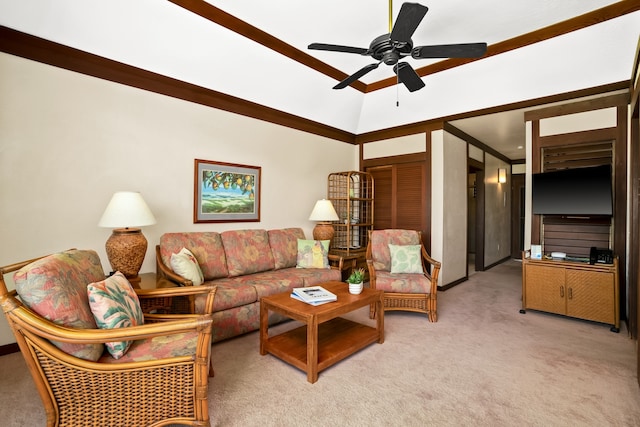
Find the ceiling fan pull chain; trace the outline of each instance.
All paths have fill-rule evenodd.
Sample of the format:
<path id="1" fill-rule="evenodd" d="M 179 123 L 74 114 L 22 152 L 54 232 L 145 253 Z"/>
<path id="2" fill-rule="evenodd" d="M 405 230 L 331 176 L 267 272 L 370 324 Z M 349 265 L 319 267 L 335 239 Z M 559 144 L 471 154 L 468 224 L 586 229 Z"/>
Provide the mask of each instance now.
<path id="1" fill-rule="evenodd" d="M 396 107 L 399 107 L 399 73 L 396 72 L 396 78 L 397 82 L 395 86 L 396 86 Z"/>

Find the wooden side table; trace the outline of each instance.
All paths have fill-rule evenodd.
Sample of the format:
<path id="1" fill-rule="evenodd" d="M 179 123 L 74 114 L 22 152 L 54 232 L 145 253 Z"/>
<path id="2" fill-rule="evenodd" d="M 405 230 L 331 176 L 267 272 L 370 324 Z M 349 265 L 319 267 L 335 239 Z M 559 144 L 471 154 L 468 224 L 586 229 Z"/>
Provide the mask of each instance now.
<path id="1" fill-rule="evenodd" d="M 173 313 L 173 297 L 162 297 L 141 299 L 142 310 L 146 313 Z M 159 288 L 176 287 L 176 285 L 172 282 L 163 278 L 158 279 L 156 273 L 144 273 L 139 275 L 140 281 L 137 285 L 131 284 L 135 288 L 146 290 L 150 290 Z"/>

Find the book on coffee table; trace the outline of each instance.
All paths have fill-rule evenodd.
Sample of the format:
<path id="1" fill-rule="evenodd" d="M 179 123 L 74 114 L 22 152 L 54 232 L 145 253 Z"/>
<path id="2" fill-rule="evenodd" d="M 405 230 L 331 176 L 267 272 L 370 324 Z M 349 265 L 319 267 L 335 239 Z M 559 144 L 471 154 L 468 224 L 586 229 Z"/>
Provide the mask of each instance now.
<path id="1" fill-rule="evenodd" d="M 294 293 L 292 292 L 290 296 L 292 298 L 297 300 L 308 304 L 313 306 L 317 306 L 328 303 L 332 302 L 334 301 L 327 300 L 329 301 L 311 302 L 307 302 Z"/>
<path id="2" fill-rule="evenodd" d="M 296 288 L 293 289 L 293 293 L 305 302 L 310 303 L 329 302 L 337 300 L 337 296 L 320 286 L 310 286 L 312 287 Z"/>

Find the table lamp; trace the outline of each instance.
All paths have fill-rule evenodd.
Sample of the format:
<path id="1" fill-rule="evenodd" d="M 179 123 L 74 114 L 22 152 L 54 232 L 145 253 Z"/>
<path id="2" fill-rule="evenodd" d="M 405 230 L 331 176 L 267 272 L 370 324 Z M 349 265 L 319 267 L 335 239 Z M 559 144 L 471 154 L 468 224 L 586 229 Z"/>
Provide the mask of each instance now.
<path id="1" fill-rule="evenodd" d="M 156 224 L 156 219 L 152 213 L 139 192 L 122 191 L 114 193 L 98 224 L 99 227 L 114 228 L 113 232 L 107 241 L 105 246 L 108 258 L 114 272 L 121 271 L 133 285 L 141 282 L 138 274 L 146 254 L 147 242 L 139 227 Z"/>
<path id="2" fill-rule="evenodd" d="M 334 229 L 330 221 L 338 221 L 339 219 L 331 200 L 322 199 L 317 201 L 310 215 L 309 220 L 318 221 L 318 222 L 313 231 L 313 237 L 317 240 L 331 240 L 334 235 Z"/>

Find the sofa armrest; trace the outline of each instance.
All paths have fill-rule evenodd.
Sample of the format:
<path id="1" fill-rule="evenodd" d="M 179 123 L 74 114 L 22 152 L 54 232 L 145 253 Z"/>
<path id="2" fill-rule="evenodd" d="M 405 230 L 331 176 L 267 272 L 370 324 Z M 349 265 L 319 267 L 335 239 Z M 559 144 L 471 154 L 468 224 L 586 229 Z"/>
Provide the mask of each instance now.
<path id="1" fill-rule="evenodd" d="M 141 289 L 134 289 L 140 301 L 141 306 L 145 307 L 145 300 L 151 301 L 163 298 L 187 297 L 190 306 L 189 313 L 195 313 L 195 305 L 194 307 L 195 296 L 203 294 L 207 294 L 207 298 L 205 302 L 203 314 L 209 314 L 213 313 L 213 309 L 217 285 L 204 285 L 200 286 L 182 286 L 171 288 Z M 165 315 L 154 314 L 154 319 L 164 315 L 167 319 L 172 319 L 176 316 L 185 315 L 183 314 L 169 314 Z M 145 317 L 148 315 L 145 312 Z"/>
<path id="2" fill-rule="evenodd" d="M 162 259 L 160 251 L 160 246 L 156 244 L 156 273 L 160 278 L 164 278 L 170 281 L 175 283 L 179 286 L 193 286 L 193 282 L 175 273 L 169 266 L 165 265 Z"/>
<path id="3" fill-rule="evenodd" d="M 329 264 L 331 269 L 335 269 L 339 271 L 343 271 L 343 265 L 344 261 L 342 256 L 332 254 L 328 254 L 328 256 Z"/>

